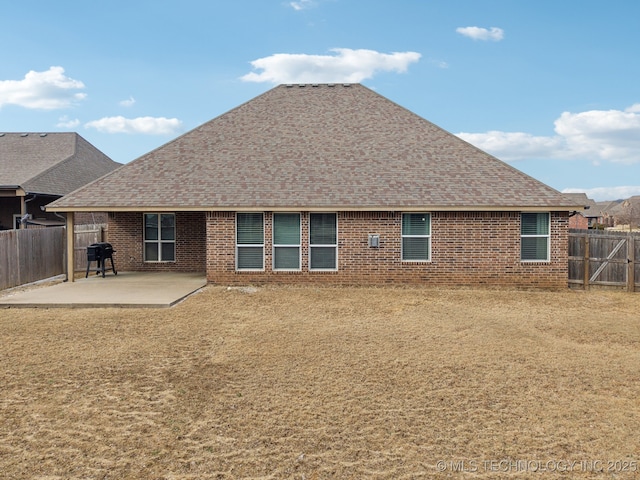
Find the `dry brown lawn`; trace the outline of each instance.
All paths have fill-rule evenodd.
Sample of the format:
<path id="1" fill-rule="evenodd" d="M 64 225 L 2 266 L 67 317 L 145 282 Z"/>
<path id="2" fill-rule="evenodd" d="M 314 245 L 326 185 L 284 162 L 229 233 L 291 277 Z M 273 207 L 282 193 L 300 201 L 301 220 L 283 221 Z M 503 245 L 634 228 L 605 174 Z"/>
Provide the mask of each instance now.
<path id="1" fill-rule="evenodd" d="M 564 291 L 556 292 L 469 289 L 268 287 L 249 289 L 210 286 L 171 309 L 0 309 L 0 478 L 23 479 L 236 479 L 293 479 L 536 478 L 637 478 L 640 466 L 640 293 Z"/>

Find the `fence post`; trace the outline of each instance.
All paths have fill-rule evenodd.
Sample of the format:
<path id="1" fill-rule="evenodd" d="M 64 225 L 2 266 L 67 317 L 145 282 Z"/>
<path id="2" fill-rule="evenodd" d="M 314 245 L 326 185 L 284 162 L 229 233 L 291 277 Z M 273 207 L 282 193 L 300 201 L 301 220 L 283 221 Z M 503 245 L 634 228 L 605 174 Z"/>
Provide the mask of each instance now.
<path id="1" fill-rule="evenodd" d="M 74 282 L 75 268 L 74 266 L 75 256 L 74 250 L 75 246 L 75 231 L 74 212 L 66 212 L 66 248 L 67 252 L 66 257 L 66 266 L 67 282 Z"/>
<path id="2" fill-rule="evenodd" d="M 15 244 L 16 259 L 17 273 L 17 277 L 18 285 L 22 284 L 21 251 L 20 246 L 21 242 L 19 236 L 18 236 L 20 229 L 14 230 L 15 234 L 14 238 Z M 21 226 L 22 229 L 22 223 Z"/>
<path id="3" fill-rule="evenodd" d="M 629 234 L 627 244 L 627 291 L 631 292 L 635 292 L 635 240 L 634 235 Z"/>
<path id="4" fill-rule="evenodd" d="M 583 273 L 583 286 L 584 290 L 590 289 L 590 273 L 589 269 L 590 263 L 590 242 L 588 234 L 584 234 L 584 250 Z"/>

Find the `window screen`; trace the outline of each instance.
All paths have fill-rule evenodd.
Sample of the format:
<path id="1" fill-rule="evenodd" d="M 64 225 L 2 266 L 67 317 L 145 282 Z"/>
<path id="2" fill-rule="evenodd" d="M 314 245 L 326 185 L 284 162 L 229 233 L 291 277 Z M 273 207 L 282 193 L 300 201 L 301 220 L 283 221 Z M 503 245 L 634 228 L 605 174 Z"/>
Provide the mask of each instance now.
<path id="1" fill-rule="evenodd" d="M 549 261 L 550 220 L 550 213 L 521 213 L 521 260 L 526 261 Z"/>
<path id="2" fill-rule="evenodd" d="M 402 261 L 428 261 L 430 258 L 430 215 L 426 213 L 404 213 L 402 216 Z"/>
<path id="3" fill-rule="evenodd" d="M 262 213 L 255 213 L 238 213 L 236 217 L 236 265 L 238 270 L 262 270 L 264 267 L 264 221 Z"/>
<path id="4" fill-rule="evenodd" d="M 300 270 L 300 214 L 296 213 L 274 213 L 273 220 L 273 266 L 274 270 Z"/>
<path id="5" fill-rule="evenodd" d="M 310 237 L 310 253 L 309 266 L 310 270 L 337 270 L 337 215 L 334 213 L 310 213 L 309 233 Z"/>

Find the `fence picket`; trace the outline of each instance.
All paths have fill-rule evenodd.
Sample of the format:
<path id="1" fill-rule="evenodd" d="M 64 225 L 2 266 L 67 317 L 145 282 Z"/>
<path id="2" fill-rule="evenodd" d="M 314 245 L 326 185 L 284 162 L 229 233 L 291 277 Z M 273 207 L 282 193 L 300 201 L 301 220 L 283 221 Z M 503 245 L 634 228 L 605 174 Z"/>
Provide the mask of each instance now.
<path id="1" fill-rule="evenodd" d="M 635 291 L 635 283 L 636 279 L 635 272 L 635 237 L 630 236 L 628 241 L 627 250 L 627 290 L 631 292 Z"/>

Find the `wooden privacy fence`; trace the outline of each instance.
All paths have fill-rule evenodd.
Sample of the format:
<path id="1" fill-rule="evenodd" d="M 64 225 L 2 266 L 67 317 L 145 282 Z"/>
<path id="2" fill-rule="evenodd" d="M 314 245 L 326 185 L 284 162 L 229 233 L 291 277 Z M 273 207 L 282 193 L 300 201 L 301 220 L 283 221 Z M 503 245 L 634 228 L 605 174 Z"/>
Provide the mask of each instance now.
<path id="1" fill-rule="evenodd" d="M 9 288 L 62 274 L 64 270 L 65 227 L 53 227 L 49 228 L 37 228 L 18 230 L 9 230 L 0 232 L 0 289 Z"/>
<path id="2" fill-rule="evenodd" d="M 86 249 L 90 244 L 106 241 L 106 224 L 99 224 L 97 225 L 76 225 L 74 229 L 74 271 L 86 271 L 87 265 L 87 260 Z"/>
<path id="3" fill-rule="evenodd" d="M 594 287 L 604 287 L 625 289 L 631 292 L 640 291 L 640 238 L 640 234 L 592 230 L 577 230 L 571 229 L 569 235 L 569 286 L 587 289 Z"/>
<path id="4" fill-rule="evenodd" d="M 65 227 L 50 227 L 48 228 L 30 228 L 19 230 L 0 231 L 0 290 L 25 284 L 48 278 L 65 273 L 66 255 L 66 242 Z M 86 248 L 89 244 L 105 241 L 106 233 L 106 225 L 77 225 L 74 230 L 75 240 L 74 252 L 75 254 L 74 271 L 85 271 L 87 266 L 86 253 Z"/>

